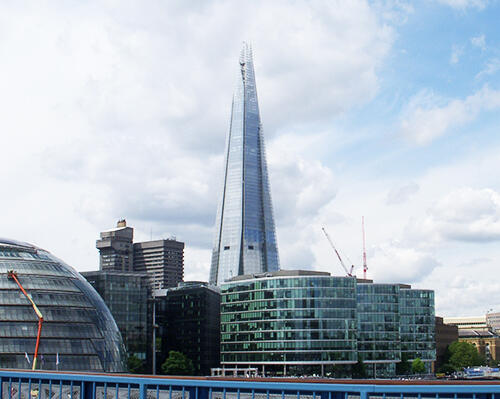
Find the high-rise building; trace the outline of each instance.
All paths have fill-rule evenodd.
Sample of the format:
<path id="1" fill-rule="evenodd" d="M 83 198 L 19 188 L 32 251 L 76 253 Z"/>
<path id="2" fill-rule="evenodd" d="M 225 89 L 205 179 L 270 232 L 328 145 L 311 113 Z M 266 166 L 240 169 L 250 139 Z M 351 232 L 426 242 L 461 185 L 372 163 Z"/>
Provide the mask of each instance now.
<path id="1" fill-rule="evenodd" d="M 131 271 L 133 270 L 133 228 L 127 227 L 125 219 L 117 222 L 117 227 L 100 233 L 100 240 L 96 240 L 96 247 L 98 248 L 100 255 L 100 270 Z"/>
<path id="2" fill-rule="evenodd" d="M 177 240 L 173 239 L 165 239 L 136 243 L 133 244 L 134 261 L 133 265 L 134 271 L 147 273 L 151 289 L 160 289 L 174 287 L 183 281 L 184 263 L 184 243 Z"/>
<path id="3" fill-rule="evenodd" d="M 133 243 L 133 227 L 128 227 L 125 220 L 119 220 L 116 228 L 101 232 L 100 239 L 95 242 L 100 254 L 100 270 L 107 271 L 133 272 L 147 273 L 150 289 L 160 289 L 174 287 L 183 281 L 184 265 L 184 243 L 173 238 Z"/>
<path id="4" fill-rule="evenodd" d="M 279 270 L 279 262 L 264 143 L 263 133 L 258 104 L 251 47 L 244 43 L 239 62 L 238 82 L 233 98 L 230 125 L 226 146 L 223 189 L 217 213 L 215 237 L 210 274 L 210 283 L 218 285 L 234 276 Z"/>

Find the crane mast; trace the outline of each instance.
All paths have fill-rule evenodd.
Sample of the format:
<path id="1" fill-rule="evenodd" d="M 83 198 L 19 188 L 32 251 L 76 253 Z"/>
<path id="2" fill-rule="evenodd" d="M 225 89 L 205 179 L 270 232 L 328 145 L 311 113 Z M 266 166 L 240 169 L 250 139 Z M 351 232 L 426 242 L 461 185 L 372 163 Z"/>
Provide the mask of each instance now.
<path id="1" fill-rule="evenodd" d="M 352 277 L 352 273 L 354 268 L 354 265 L 352 265 L 350 271 L 348 270 L 341 257 L 329 235 L 326 231 L 324 227 L 322 227 L 322 230 L 323 232 L 330 244 L 337 256 L 343 268 L 347 275 L 347 276 Z"/>
<path id="2" fill-rule="evenodd" d="M 367 278 L 366 275 L 368 269 L 367 264 L 366 254 L 365 241 L 365 235 L 364 220 L 364 216 L 362 216 L 362 225 L 363 243 L 363 278 L 365 279 Z"/>
<path id="3" fill-rule="evenodd" d="M 17 273 L 13 270 L 9 270 L 6 277 L 13 279 L 16 283 L 22 292 L 30 302 L 38 318 L 38 329 L 34 356 L 32 366 L 32 370 L 36 369 L 40 339 L 43 321 L 43 316 L 31 297 L 25 290 L 17 277 Z"/>

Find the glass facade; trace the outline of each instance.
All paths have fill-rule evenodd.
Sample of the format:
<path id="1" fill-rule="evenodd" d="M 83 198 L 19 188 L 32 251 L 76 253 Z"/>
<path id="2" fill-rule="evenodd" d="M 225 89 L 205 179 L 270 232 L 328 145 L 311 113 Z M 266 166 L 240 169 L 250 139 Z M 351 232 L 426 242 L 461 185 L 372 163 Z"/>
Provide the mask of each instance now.
<path id="1" fill-rule="evenodd" d="M 332 277 L 325 273 L 316 273 L 280 271 L 272 276 L 225 283 L 221 287 L 221 364 L 226 365 L 266 366 L 269 371 L 271 365 L 286 365 L 297 373 L 301 373 L 300 366 L 321 365 L 352 364 L 356 362 L 356 297 L 355 278 L 343 277 Z"/>
<path id="2" fill-rule="evenodd" d="M 177 288 L 165 290 L 165 295 L 155 297 L 157 301 L 156 321 L 159 326 L 158 335 L 161 339 L 161 355 L 157 357 L 159 365 L 164 362 L 171 350 L 177 351 L 182 353 L 192 360 L 195 375 L 210 375 L 210 369 L 219 367 L 220 361 L 220 293 L 218 289 L 203 282 L 182 282 Z"/>
<path id="3" fill-rule="evenodd" d="M 258 275 L 237 277 L 221 285 L 221 364 L 227 367 L 265 367 L 267 372 L 281 374 L 287 372 L 297 374 L 327 373 L 331 364 L 337 376 L 350 373 L 350 367 L 359 360 L 364 362 L 367 374 L 372 377 L 390 377 L 395 375 L 397 363 L 401 361 L 401 355 L 406 352 L 410 361 L 418 357 L 429 367 L 435 358 L 434 293 L 429 290 L 413 290 L 410 286 L 398 284 L 375 284 L 368 280 L 357 281 L 354 277 L 332 277 L 327 273 L 304 271 L 282 271 Z"/>
<path id="4" fill-rule="evenodd" d="M 18 279 L 40 310 L 44 319 L 40 342 L 38 368 L 49 370 L 67 370 L 120 372 L 125 371 L 123 342 L 115 322 L 104 302 L 87 281 L 73 269 L 46 251 L 28 244 L 10 240 L 0 239 L 0 368 L 30 368 L 34 353 L 37 334 L 38 319 L 30 303 L 21 291 L 15 281 L 8 277 L 8 271 L 14 271 Z"/>
<path id="5" fill-rule="evenodd" d="M 252 56 L 252 52 L 249 46 L 245 44 L 240 57 L 238 82 L 233 99 L 230 126 L 226 146 L 224 180 L 222 194 L 217 213 L 215 238 L 209 283 L 218 285 L 234 276 L 279 270 L 279 263 L 277 246 L 262 128 L 258 104 Z"/>
<path id="6" fill-rule="evenodd" d="M 128 273 L 113 271 L 95 271 L 81 273 L 99 294 L 108 307 L 121 333 L 128 356 L 134 355 L 145 362 L 150 341 L 150 337 L 147 320 L 148 310 L 147 304 L 149 295 L 148 284 L 148 275 L 141 273 Z"/>
<path id="7" fill-rule="evenodd" d="M 430 371 L 430 363 L 436 358 L 435 333 L 434 292 L 430 290 L 410 289 L 401 289 L 399 309 L 400 315 L 400 329 L 401 351 L 407 353 L 409 361 L 418 358 L 425 362 Z"/>

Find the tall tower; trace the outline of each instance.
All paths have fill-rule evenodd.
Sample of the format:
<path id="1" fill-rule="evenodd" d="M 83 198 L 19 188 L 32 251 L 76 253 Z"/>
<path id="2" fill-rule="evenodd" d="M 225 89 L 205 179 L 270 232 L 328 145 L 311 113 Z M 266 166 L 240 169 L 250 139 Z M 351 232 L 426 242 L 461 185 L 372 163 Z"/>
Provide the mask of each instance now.
<path id="1" fill-rule="evenodd" d="M 269 184 L 262 127 L 259 113 L 251 47 L 245 43 L 240 55 L 238 81 L 233 98 L 230 124 L 226 148 L 224 182 L 216 219 L 216 228 L 210 275 L 210 284 L 218 284 L 238 275 L 259 273 L 279 270 L 279 262 Z"/>

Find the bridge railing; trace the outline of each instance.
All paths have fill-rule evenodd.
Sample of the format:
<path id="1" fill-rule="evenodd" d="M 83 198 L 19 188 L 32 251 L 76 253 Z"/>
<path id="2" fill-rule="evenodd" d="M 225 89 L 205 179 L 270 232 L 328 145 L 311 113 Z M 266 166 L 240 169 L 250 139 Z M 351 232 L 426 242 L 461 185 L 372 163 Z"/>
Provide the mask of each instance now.
<path id="1" fill-rule="evenodd" d="M 328 383 L 273 381 L 240 381 L 179 378 L 166 378 L 150 376 L 133 376 L 127 375 L 64 373 L 0 370 L 0 398 L 5 399 L 380 399 L 408 399 L 412 398 L 455 399 L 469 398 L 474 399 L 500 399 L 500 385 L 487 383 L 474 385 L 467 384 L 439 385 L 386 384 L 382 381 L 372 384 Z"/>

